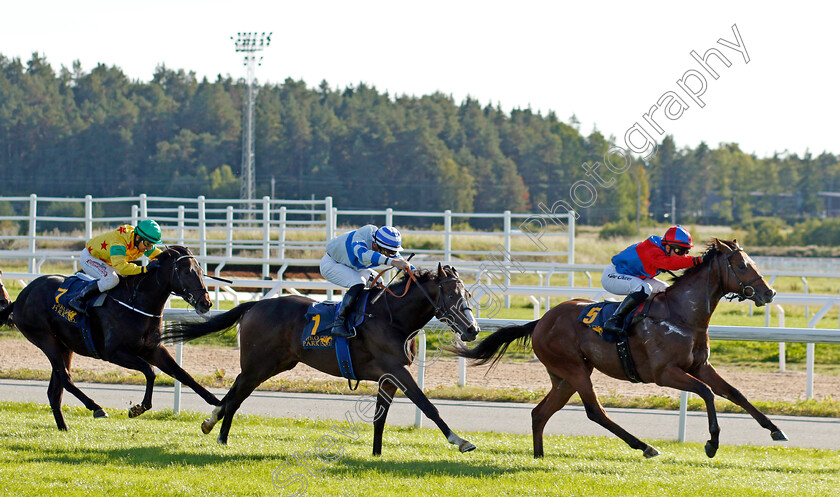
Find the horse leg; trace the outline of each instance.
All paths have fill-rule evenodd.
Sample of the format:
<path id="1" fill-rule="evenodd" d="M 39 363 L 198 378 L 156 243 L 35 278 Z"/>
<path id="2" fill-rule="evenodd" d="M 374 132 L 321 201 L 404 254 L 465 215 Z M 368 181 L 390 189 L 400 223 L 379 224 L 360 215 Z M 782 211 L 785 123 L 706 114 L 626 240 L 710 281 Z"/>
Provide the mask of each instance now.
<path id="1" fill-rule="evenodd" d="M 58 371 L 54 368 L 52 372 L 47 391 L 47 395 L 49 403 L 59 430 L 66 431 L 67 427 L 61 408 L 62 395 L 64 390 L 63 381 Z"/>
<path id="2" fill-rule="evenodd" d="M 380 382 L 377 398 L 374 423 L 373 454 L 375 456 L 381 455 L 381 451 L 383 434 L 386 419 L 392 400 L 397 389 L 397 385 L 386 379 Z"/>
<path id="3" fill-rule="evenodd" d="M 642 450 L 645 457 L 650 458 L 659 455 L 659 451 L 653 447 L 643 442 L 622 428 L 608 417 L 597 397 L 594 391 L 589 375 L 583 375 L 575 381 L 567 379 L 573 386 L 579 394 L 584 405 L 587 416 L 590 420 L 599 424 L 627 443 L 632 449 Z"/>
<path id="4" fill-rule="evenodd" d="M 719 447 L 719 442 L 720 428 L 717 420 L 716 411 L 714 404 L 714 395 L 709 387 L 704 383 L 676 366 L 672 365 L 665 368 L 656 380 L 656 383 L 661 386 L 671 387 L 680 390 L 692 392 L 701 397 L 704 401 L 706 406 L 709 426 L 709 430 L 711 437 L 705 445 L 705 452 L 709 458 L 714 457 Z"/>
<path id="5" fill-rule="evenodd" d="M 476 449 L 475 445 L 455 434 L 441 418 L 437 409 L 429 400 L 418 386 L 408 370 L 401 366 L 390 368 L 390 374 L 400 387 L 408 398 L 431 420 L 435 423 L 450 443 L 458 446 L 461 452 L 467 452 Z"/>
<path id="6" fill-rule="evenodd" d="M 66 370 L 68 373 L 68 382 L 64 388 L 82 402 L 89 410 L 93 411 L 93 418 L 106 418 L 109 416 L 100 406 L 78 389 L 69 378 L 69 373 L 71 366 L 73 351 L 69 349 L 65 349 L 62 354 Z"/>
<path id="7" fill-rule="evenodd" d="M 47 392 L 48 400 L 59 430 L 67 431 L 67 426 L 61 410 L 61 404 L 64 388 L 75 396 L 90 410 L 95 412 L 102 411 L 101 407 L 83 393 L 73 384 L 68 371 L 69 359 L 72 352 L 62 346 L 53 339 L 46 343 L 38 343 L 39 347 L 47 357 L 52 367 L 52 372 Z"/>
<path id="8" fill-rule="evenodd" d="M 128 412 L 129 418 L 137 417 L 152 408 L 152 397 L 154 382 L 156 376 L 151 366 L 145 361 L 135 354 L 122 350 L 117 350 L 109 354 L 108 361 L 123 367 L 139 371 L 143 374 L 146 380 L 146 387 L 144 397 L 140 404 L 133 405 Z"/>
<path id="9" fill-rule="evenodd" d="M 209 404 L 215 406 L 221 405 L 219 399 L 194 380 L 185 370 L 178 365 L 167 349 L 160 345 L 148 356 L 148 362 L 156 366 L 163 372 L 191 388 L 196 393 Z"/>
<path id="10" fill-rule="evenodd" d="M 727 399 L 744 409 L 747 412 L 763 427 L 771 432 L 771 438 L 776 441 L 787 441 L 788 439 L 784 433 L 760 411 L 751 404 L 741 392 L 726 381 L 719 374 L 710 364 L 707 363 L 696 370 L 696 377 L 710 387 L 715 394 Z"/>
<path id="11" fill-rule="evenodd" d="M 553 373 L 549 372 L 552 383 L 552 389 L 531 412 L 534 453 L 535 458 L 543 457 L 543 436 L 544 428 L 547 422 L 554 413 L 563 408 L 576 390 L 567 382 Z"/>
<path id="12" fill-rule="evenodd" d="M 239 374 L 230 390 L 222 400 L 221 404 L 215 408 L 210 418 L 205 420 L 202 424 L 202 430 L 206 435 L 211 431 L 218 419 L 222 419 L 222 425 L 217 441 L 222 444 L 227 444 L 229 433 L 234 415 L 243 402 L 266 378 L 253 377 L 243 372 Z"/>

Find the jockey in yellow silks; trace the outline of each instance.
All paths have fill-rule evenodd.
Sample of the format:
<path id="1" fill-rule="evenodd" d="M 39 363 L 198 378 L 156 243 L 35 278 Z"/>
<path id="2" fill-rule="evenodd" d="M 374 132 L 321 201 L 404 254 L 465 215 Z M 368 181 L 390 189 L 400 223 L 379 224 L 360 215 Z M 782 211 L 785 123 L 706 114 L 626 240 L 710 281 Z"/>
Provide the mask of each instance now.
<path id="1" fill-rule="evenodd" d="M 154 220 L 142 220 L 136 227 L 125 225 L 92 238 L 80 254 L 80 265 L 83 271 L 97 280 L 88 284 L 82 291 L 68 303 L 73 309 L 83 313 L 85 301 L 96 294 L 112 289 L 118 284 L 120 275 L 127 276 L 144 273 L 160 264 L 153 259 L 162 251 L 154 246 L 161 242 L 161 229 Z M 144 255 L 153 261 L 148 266 L 144 267 L 131 263 Z"/>

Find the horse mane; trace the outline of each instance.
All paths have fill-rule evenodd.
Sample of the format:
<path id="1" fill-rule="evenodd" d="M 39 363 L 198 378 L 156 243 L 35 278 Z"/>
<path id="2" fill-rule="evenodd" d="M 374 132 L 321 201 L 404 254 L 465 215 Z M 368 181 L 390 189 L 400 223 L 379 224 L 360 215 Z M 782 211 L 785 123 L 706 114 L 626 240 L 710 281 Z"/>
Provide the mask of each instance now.
<path id="1" fill-rule="evenodd" d="M 680 275 L 677 276 L 671 280 L 671 284 L 675 284 L 683 279 L 701 271 L 705 268 L 709 266 L 711 262 L 720 251 L 717 248 L 717 244 L 720 243 L 731 247 L 735 244 L 726 240 L 716 238 L 712 238 L 706 245 L 706 250 L 700 257 L 704 258 L 704 261 L 697 265 L 687 269 Z"/>
<path id="2" fill-rule="evenodd" d="M 401 276 L 391 284 L 388 287 L 393 293 L 400 294 L 405 291 L 405 287 L 409 280 L 409 278 L 401 271 Z M 436 271 L 420 269 L 415 269 L 413 273 L 418 282 L 422 283 L 428 280 L 433 279 L 436 275 Z"/>
<path id="3" fill-rule="evenodd" d="M 178 245 L 166 245 L 164 249 L 162 249 L 161 253 L 158 257 L 165 254 L 168 256 L 179 255 L 191 254 L 190 250 L 186 247 Z"/>

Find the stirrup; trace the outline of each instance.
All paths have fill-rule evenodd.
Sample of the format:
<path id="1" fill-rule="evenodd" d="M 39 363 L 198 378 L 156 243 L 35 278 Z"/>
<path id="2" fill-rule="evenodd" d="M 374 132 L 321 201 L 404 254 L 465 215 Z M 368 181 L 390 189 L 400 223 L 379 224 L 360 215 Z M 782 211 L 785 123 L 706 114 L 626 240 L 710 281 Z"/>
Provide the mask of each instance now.
<path id="1" fill-rule="evenodd" d="M 86 314 L 85 306 L 86 308 L 86 303 L 80 299 L 74 298 L 67 302 L 68 307 L 73 310 L 81 314 Z"/>
<path id="2" fill-rule="evenodd" d="M 339 327 L 333 327 L 330 334 L 336 337 L 341 337 L 349 339 L 355 337 L 356 335 L 355 329 L 348 330 L 345 326 Z"/>

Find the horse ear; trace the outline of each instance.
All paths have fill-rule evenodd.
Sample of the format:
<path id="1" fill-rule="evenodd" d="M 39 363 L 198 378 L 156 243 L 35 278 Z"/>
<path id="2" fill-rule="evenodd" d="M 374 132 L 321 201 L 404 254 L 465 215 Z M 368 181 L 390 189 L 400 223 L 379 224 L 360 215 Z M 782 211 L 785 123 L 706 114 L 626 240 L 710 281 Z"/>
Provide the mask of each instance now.
<path id="1" fill-rule="evenodd" d="M 439 262 L 437 270 L 437 276 L 439 280 L 445 276 L 441 263 Z"/>
<path id="2" fill-rule="evenodd" d="M 715 240 L 716 246 L 718 250 L 724 253 L 729 253 L 733 251 L 732 247 L 728 244 L 732 243 L 724 240 L 721 240 L 716 238 Z"/>

